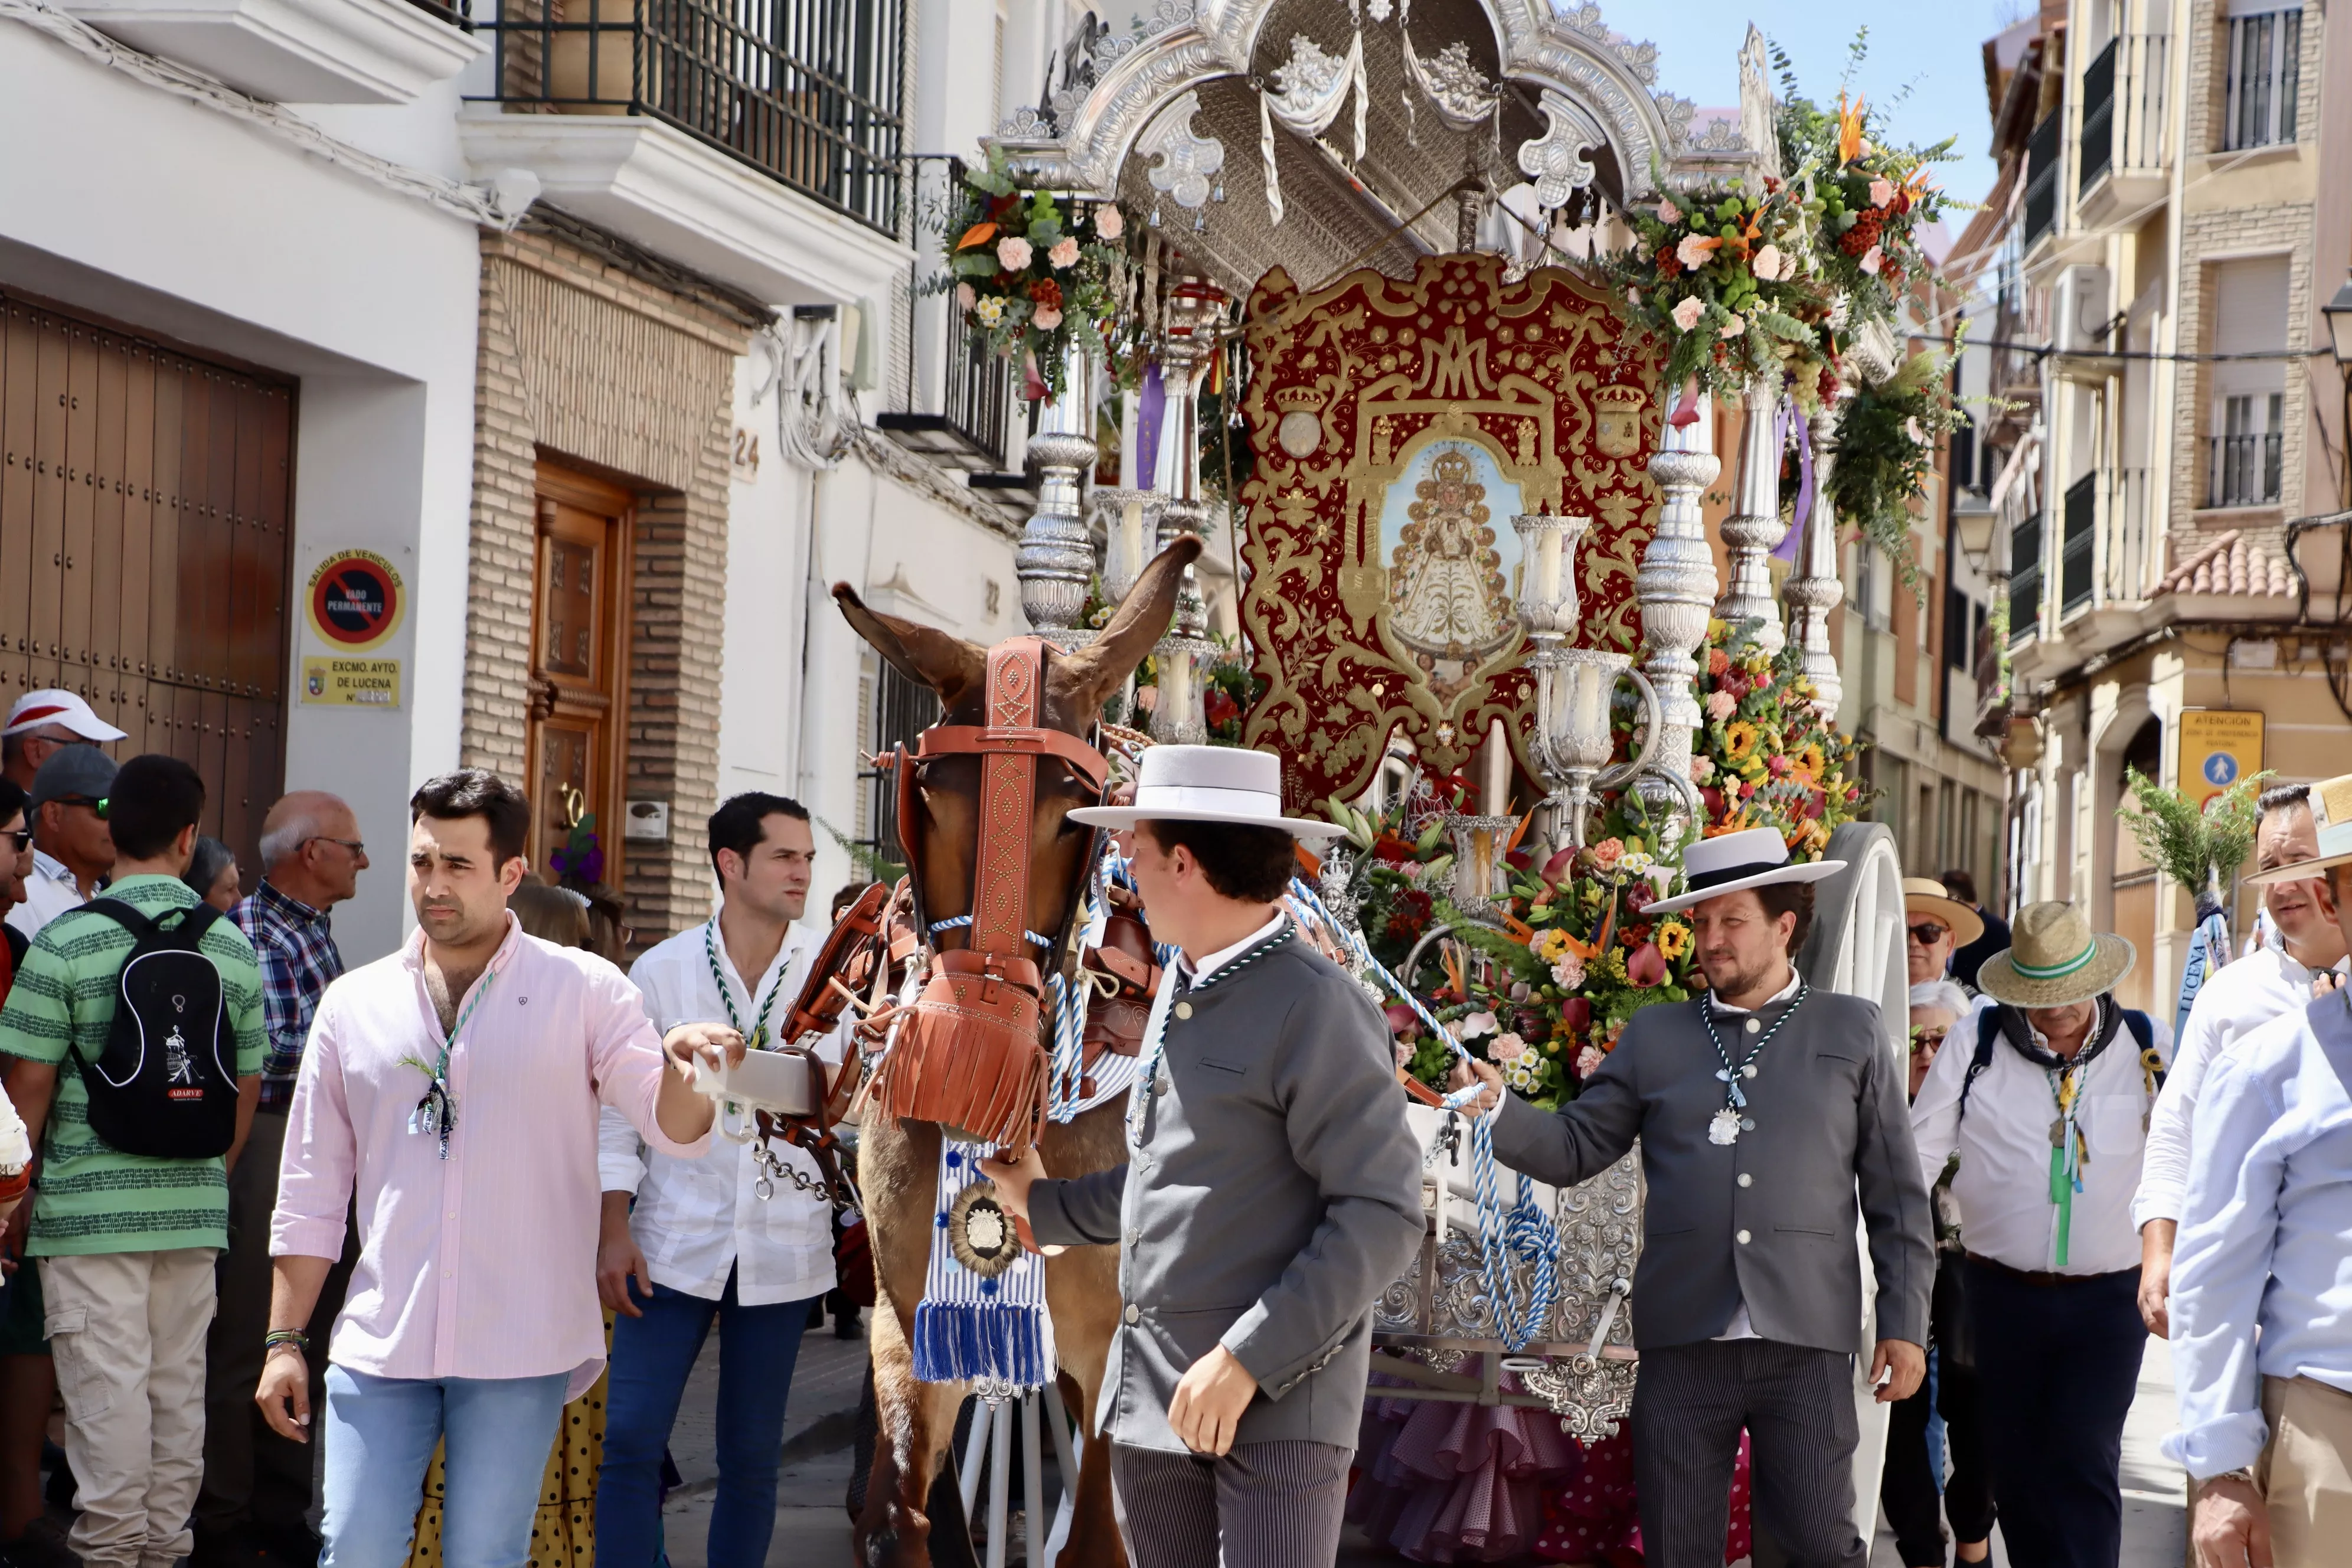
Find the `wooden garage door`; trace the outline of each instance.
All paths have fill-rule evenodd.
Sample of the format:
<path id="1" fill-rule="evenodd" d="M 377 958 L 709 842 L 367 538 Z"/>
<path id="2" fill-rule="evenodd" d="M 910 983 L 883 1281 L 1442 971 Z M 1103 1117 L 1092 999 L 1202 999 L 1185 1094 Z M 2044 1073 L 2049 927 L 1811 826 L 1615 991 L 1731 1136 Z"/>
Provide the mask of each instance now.
<path id="1" fill-rule="evenodd" d="M 293 385 L 210 362 L 0 292 L 0 705 L 40 687 L 68 687 L 130 734 L 116 755 L 164 751 L 194 763 L 208 784 L 207 829 L 236 848 L 249 889 L 257 874 L 259 823 L 282 785 Z"/>

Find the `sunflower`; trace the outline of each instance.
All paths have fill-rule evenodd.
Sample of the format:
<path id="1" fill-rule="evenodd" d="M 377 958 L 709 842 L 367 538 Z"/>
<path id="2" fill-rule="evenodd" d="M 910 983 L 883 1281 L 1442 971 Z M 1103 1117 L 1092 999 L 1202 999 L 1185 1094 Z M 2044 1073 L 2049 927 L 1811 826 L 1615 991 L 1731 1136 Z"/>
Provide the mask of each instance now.
<path id="1" fill-rule="evenodd" d="M 1659 926 L 1655 939 L 1661 954 L 1671 962 L 1680 960 L 1688 951 L 1692 935 L 1688 928 L 1677 922 L 1664 921 Z"/>
<path id="2" fill-rule="evenodd" d="M 1743 720 L 1733 721 L 1726 727 L 1725 733 L 1727 757 L 1734 763 L 1744 762 L 1755 751 L 1759 738 L 1759 729 L 1754 723 Z"/>
<path id="3" fill-rule="evenodd" d="M 1795 768 L 1808 778 L 1818 781 L 1824 772 L 1826 762 L 1822 747 L 1817 743 L 1807 743 L 1793 759 Z"/>

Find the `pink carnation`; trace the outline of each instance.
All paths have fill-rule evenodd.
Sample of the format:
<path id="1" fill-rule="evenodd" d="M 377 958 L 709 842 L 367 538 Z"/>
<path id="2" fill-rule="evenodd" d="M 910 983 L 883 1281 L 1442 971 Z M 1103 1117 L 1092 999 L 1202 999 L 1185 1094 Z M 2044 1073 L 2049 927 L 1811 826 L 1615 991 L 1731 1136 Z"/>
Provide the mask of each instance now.
<path id="1" fill-rule="evenodd" d="M 976 293 L 970 282 L 959 282 L 956 288 L 955 296 L 959 307 L 968 310 L 973 306 L 976 300 Z"/>
<path id="2" fill-rule="evenodd" d="M 1764 281 L 1778 281 L 1786 279 L 1793 271 L 1793 267 L 1785 254 L 1777 245 L 1767 243 L 1756 252 L 1751 261 L 1751 270 L 1756 278 Z"/>
<path id="3" fill-rule="evenodd" d="M 1033 313 L 1032 323 L 1036 330 L 1043 331 L 1051 331 L 1063 323 L 1064 312 L 1053 307 L 1040 306 Z"/>
<path id="4" fill-rule="evenodd" d="M 1493 1060 L 1503 1061 L 1514 1060 L 1526 1054 L 1528 1047 L 1523 1038 L 1517 1032 L 1508 1032 L 1498 1036 L 1488 1047 L 1488 1055 Z"/>
<path id="5" fill-rule="evenodd" d="M 1678 303 L 1671 311 L 1671 319 L 1681 331 L 1690 331 L 1705 313 L 1705 305 L 1697 297 L 1689 297 Z"/>
<path id="6" fill-rule="evenodd" d="M 1717 690 L 1709 694 L 1706 700 L 1706 710 L 1710 717 L 1719 721 L 1728 721 L 1737 710 L 1738 703 L 1729 692 Z"/>
<path id="7" fill-rule="evenodd" d="M 1719 331 L 1722 338 L 1727 341 L 1743 336 L 1747 330 L 1747 321 L 1736 311 L 1729 314 Z"/>
<path id="8" fill-rule="evenodd" d="M 1604 1055 L 1597 1046 L 1586 1045 L 1578 1054 L 1575 1063 L 1575 1071 L 1580 1079 L 1588 1079 L 1601 1064 Z"/>
<path id="9" fill-rule="evenodd" d="M 1686 236 L 1678 243 L 1675 251 L 1675 258 L 1685 268 L 1695 271 L 1706 266 L 1721 243 L 1718 237 L 1694 234 Z"/>
<path id="10" fill-rule="evenodd" d="M 1031 264 L 1034 253 L 1032 246 L 1026 238 L 1016 236 L 1009 236 L 999 241 L 996 250 L 1001 268 L 1009 272 L 1019 272 L 1026 269 Z"/>
<path id="11" fill-rule="evenodd" d="M 1882 209 L 1889 206 L 1895 199 L 1896 189 L 1894 184 L 1883 178 L 1873 178 L 1869 187 L 1869 198 L 1874 207 Z"/>
<path id="12" fill-rule="evenodd" d="M 1115 205 L 1107 204 L 1095 210 L 1095 225 L 1097 235 L 1106 241 L 1116 241 L 1123 234 L 1123 217 L 1120 210 Z"/>
<path id="13" fill-rule="evenodd" d="M 1055 269 L 1064 269 L 1075 265 L 1079 258 L 1079 247 L 1076 237 L 1065 236 L 1047 251 L 1047 260 Z"/>
<path id="14" fill-rule="evenodd" d="M 1680 221 L 1682 215 L 1670 200 L 1662 198 L 1657 204 L 1654 212 L 1660 222 L 1671 225 Z"/>
<path id="15" fill-rule="evenodd" d="M 1874 243 L 1860 259 L 1859 265 L 1865 273 L 1875 275 L 1879 273 L 1884 263 L 1884 254 L 1882 246 Z"/>

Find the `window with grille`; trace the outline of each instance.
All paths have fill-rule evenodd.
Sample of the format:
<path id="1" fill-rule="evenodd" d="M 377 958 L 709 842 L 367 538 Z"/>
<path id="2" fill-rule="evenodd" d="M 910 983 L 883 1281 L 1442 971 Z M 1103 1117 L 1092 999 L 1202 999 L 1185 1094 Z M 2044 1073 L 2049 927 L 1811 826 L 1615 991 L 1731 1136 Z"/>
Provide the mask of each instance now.
<path id="1" fill-rule="evenodd" d="M 2231 16 L 2224 128 L 2224 148 L 2233 150 L 2294 142 L 2297 135 L 2296 105 L 2303 15 L 2300 7 Z"/>
<path id="2" fill-rule="evenodd" d="M 862 771 L 859 777 L 865 793 L 864 832 L 857 843 L 877 861 L 903 867 L 908 859 L 898 835 L 896 749 L 902 744 L 911 748 L 918 734 L 940 720 L 940 707 L 937 695 L 928 687 L 908 677 L 887 662 L 877 660 L 878 671 L 873 686 L 874 700 L 871 732 L 874 763 Z"/>

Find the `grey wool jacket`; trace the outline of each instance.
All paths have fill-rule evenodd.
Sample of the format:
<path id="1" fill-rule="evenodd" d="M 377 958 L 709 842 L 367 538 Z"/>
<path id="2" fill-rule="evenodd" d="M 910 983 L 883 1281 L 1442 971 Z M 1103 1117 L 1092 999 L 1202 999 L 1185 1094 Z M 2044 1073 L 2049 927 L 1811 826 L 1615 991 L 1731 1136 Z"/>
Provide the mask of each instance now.
<path id="1" fill-rule="evenodd" d="M 1929 1198 L 1920 1177 L 1900 1069 L 1887 1050 L 1874 1003 L 1815 989 L 1752 1015 L 1767 1031 L 1794 1005 L 1800 1009 L 1755 1057 L 1756 1076 L 1741 1079 L 1753 1128 L 1728 1146 L 1709 1142 L 1708 1122 L 1726 1104 L 1723 1063 L 1701 1020 L 1707 997 L 1642 1009 L 1576 1100 L 1552 1114 L 1506 1095 L 1493 1130 L 1496 1156 L 1509 1167 L 1560 1186 L 1586 1181 L 1622 1158 L 1640 1140 L 1646 1188 L 1643 1242 L 1632 1292 L 1638 1349 L 1705 1342 L 1724 1332 L 1743 1300 L 1755 1331 L 1766 1340 L 1845 1352 L 1860 1347 L 1863 1306 L 1856 1217 L 1864 1221 L 1876 1282 L 1877 1337 L 1926 1344 L 1934 1267 Z M 1748 1057 L 1747 1015 L 1718 1015 L 1715 1028 L 1736 1064 Z"/>
<path id="2" fill-rule="evenodd" d="M 1122 1445 L 1184 1452 L 1166 1416 L 1179 1380 L 1194 1362 L 1223 1342 L 1260 1385 L 1237 1426 L 1236 1443 L 1301 1439 L 1355 1448 L 1369 1373 L 1371 1303 L 1406 1268 L 1423 1237 L 1421 1161 L 1394 1072 L 1391 1033 L 1362 991 L 1286 925 L 1177 996 L 1167 1021 L 1162 1074 L 1129 1163 L 1078 1180 L 1037 1182 L 1030 1194 L 1031 1226 L 1040 1244 L 1121 1246 L 1121 1304 L 1097 1413 L 1099 1428 Z"/>

